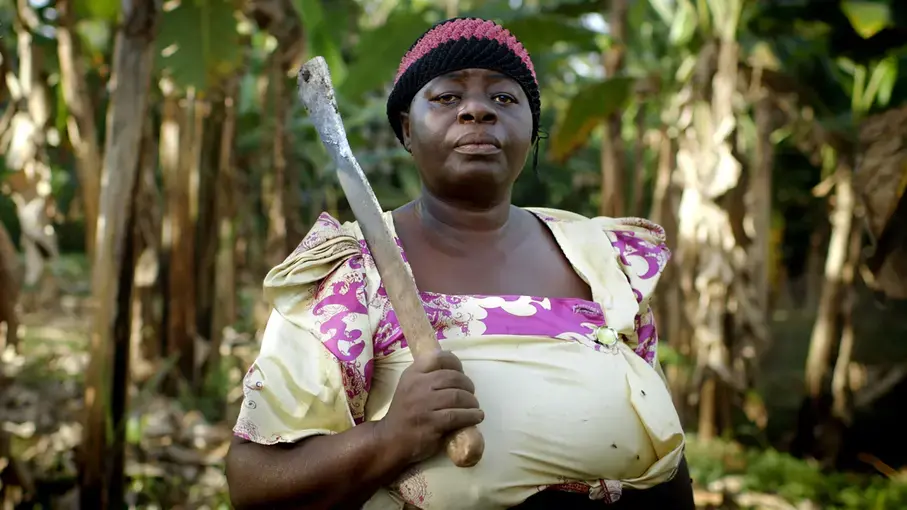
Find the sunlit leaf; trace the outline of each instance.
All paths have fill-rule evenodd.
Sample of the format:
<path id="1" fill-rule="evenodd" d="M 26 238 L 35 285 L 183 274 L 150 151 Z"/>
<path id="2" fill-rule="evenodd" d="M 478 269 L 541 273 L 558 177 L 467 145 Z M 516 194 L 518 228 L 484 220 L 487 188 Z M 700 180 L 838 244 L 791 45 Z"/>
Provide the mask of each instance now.
<path id="1" fill-rule="evenodd" d="M 675 14 L 674 9 L 676 2 L 669 0 L 649 0 L 650 4 L 661 19 L 667 26 L 671 24 Z"/>
<path id="2" fill-rule="evenodd" d="M 228 0 L 183 0 L 174 8 L 163 13 L 156 45 L 158 68 L 168 70 L 174 81 L 179 87 L 195 87 L 198 91 L 203 91 L 217 84 L 218 80 L 233 72 L 242 60 L 242 48 L 232 1 Z"/>
<path id="3" fill-rule="evenodd" d="M 256 88 L 256 75 L 251 72 L 247 72 L 240 80 L 237 108 L 240 115 L 260 111 L 261 107 L 258 103 L 258 99 L 259 95 Z"/>
<path id="4" fill-rule="evenodd" d="M 83 44 L 83 50 L 95 56 L 103 55 L 107 50 L 111 43 L 113 32 L 111 23 L 101 19 L 89 18 L 91 19 L 82 19 L 77 22 L 75 29 L 80 37 Z"/>
<path id="5" fill-rule="evenodd" d="M 575 45 L 579 50 L 597 51 L 598 47 L 596 43 L 596 33 L 584 27 L 574 20 L 564 17 L 547 14 L 535 16 L 527 16 L 509 20 L 506 25 L 507 29 L 521 41 L 530 54 L 538 54 L 551 48 L 556 43 L 563 42 Z"/>
<path id="6" fill-rule="evenodd" d="M 63 86 L 53 88 L 57 104 L 57 110 L 55 116 L 55 125 L 57 129 L 62 132 L 65 131 L 67 119 L 69 115 L 69 109 L 63 93 Z"/>
<path id="7" fill-rule="evenodd" d="M 886 67 L 884 75 L 880 81 L 876 98 L 879 105 L 886 108 L 890 103 L 895 84 L 896 84 L 898 76 L 898 67 L 897 62 L 893 59 L 886 59 Z"/>
<path id="8" fill-rule="evenodd" d="M 320 0 L 292 0 L 292 3 L 301 16 L 303 23 L 307 30 L 314 30 L 322 25 L 324 18 L 324 13 L 321 2 Z"/>
<path id="9" fill-rule="evenodd" d="M 335 86 L 341 86 L 347 74 L 346 64 L 339 45 L 340 39 L 336 35 L 345 33 L 347 20 L 346 16 L 337 16 L 338 12 L 334 10 L 328 17 L 320 0 L 292 0 L 294 7 L 299 11 L 308 40 L 309 58 L 316 56 L 321 56 L 325 58 L 331 71 L 332 79 Z"/>
<path id="10" fill-rule="evenodd" d="M 639 2 L 632 2 L 629 7 L 627 17 L 627 25 L 633 27 L 638 27 L 637 32 L 644 32 L 649 31 L 654 24 L 659 25 L 658 21 L 652 19 L 650 7 L 648 3 L 644 1 Z"/>
<path id="11" fill-rule="evenodd" d="M 120 11 L 120 0 L 74 0 L 74 12 L 78 20 L 92 18 L 112 21 L 118 18 Z"/>
<path id="12" fill-rule="evenodd" d="M 841 8 L 856 32 L 864 38 L 869 38 L 877 33 L 891 24 L 891 12 L 890 8 L 887 4 L 874 1 L 864 0 L 845 0 L 841 2 Z"/>
<path id="13" fill-rule="evenodd" d="M 558 1 L 543 2 L 543 12 L 553 13 L 570 16 L 578 16 L 589 13 L 602 12 L 602 4 L 600 0 L 562 0 Z"/>
<path id="14" fill-rule="evenodd" d="M 312 45 L 313 51 L 312 57 L 316 54 L 324 57 L 331 71 L 332 81 L 337 88 L 342 86 L 348 74 L 347 66 L 339 47 L 335 43 L 326 31 L 321 30 L 316 33 Z"/>
<path id="15" fill-rule="evenodd" d="M 557 161 L 564 161 L 574 151 L 585 144 L 594 128 L 603 122 L 606 117 L 624 107 L 631 97 L 636 79 L 631 77 L 615 77 L 603 81 L 591 84 L 580 90 L 571 100 L 566 113 L 554 131 L 551 142 L 551 157 Z"/>
<path id="16" fill-rule="evenodd" d="M 695 7 L 687 0 L 680 0 L 670 24 L 669 41 L 676 46 L 683 46 L 687 44 L 695 33 L 697 28 L 698 18 Z"/>
<path id="17" fill-rule="evenodd" d="M 391 14 L 384 25 L 362 32 L 355 51 L 356 59 L 349 67 L 349 72 L 339 91 L 346 99 L 359 101 L 366 92 L 376 89 L 393 80 L 397 68 L 402 57 L 416 39 L 431 27 L 431 22 L 427 21 L 422 13 L 399 9 Z"/>
<path id="18" fill-rule="evenodd" d="M 860 108 L 862 112 L 866 112 L 871 108 L 873 104 L 878 104 L 883 107 L 888 105 L 897 78 L 898 70 L 897 61 L 893 57 L 889 57 L 878 62 L 873 68 L 864 90 Z"/>

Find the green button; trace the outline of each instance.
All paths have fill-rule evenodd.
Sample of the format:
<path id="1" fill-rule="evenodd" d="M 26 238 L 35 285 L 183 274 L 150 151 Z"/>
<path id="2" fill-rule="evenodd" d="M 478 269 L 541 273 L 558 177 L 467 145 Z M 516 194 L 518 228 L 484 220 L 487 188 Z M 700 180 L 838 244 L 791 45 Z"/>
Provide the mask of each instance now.
<path id="1" fill-rule="evenodd" d="M 613 329 L 606 326 L 603 326 L 598 328 L 596 332 L 596 337 L 599 343 L 606 346 L 611 346 L 617 343 L 618 339 L 618 335 Z"/>

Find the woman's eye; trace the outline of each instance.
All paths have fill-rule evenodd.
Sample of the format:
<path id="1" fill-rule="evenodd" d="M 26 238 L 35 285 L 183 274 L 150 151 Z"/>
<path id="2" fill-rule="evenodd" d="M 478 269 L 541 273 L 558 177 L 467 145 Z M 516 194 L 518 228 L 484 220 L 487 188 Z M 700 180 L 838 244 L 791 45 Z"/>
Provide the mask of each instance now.
<path id="1" fill-rule="evenodd" d="M 508 94 L 498 94 L 493 96 L 493 99 L 499 103 L 508 104 L 516 103 L 516 99 L 512 96 Z"/>
<path id="2" fill-rule="evenodd" d="M 449 104 L 455 102 L 458 98 L 455 94 L 443 94 L 436 97 L 435 100 L 436 101 L 443 104 Z"/>

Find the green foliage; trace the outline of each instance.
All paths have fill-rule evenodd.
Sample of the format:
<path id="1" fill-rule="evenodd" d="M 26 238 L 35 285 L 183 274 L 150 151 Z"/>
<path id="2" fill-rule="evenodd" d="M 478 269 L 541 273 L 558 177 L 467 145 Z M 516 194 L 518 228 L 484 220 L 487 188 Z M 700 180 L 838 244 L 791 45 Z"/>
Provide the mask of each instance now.
<path id="1" fill-rule="evenodd" d="M 74 4 L 74 12 L 79 19 L 97 19 L 107 21 L 116 21 L 120 13 L 120 0 L 73 0 Z"/>
<path id="2" fill-rule="evenodd" d="M 330 2 L 326 5 L 320 0 L 292 0 L 295 9 L 299 12 L 307 39 L 307 47 L 311 56 L 319 55 L 325 58 L 331 70 L 332 77 L 335 87 L 339 87 L 345 79 L 347 74 L 347 63 L 343 56 L 344 37 L 351 18 L 351 12 L 357 7 L 349 1 L 336 1 Z"/>
<path id="3" fill-rule="evenodd" d="M 668 35 L 667 39 L 671 45 L 678 47 L 682 47 L 689 43 L 696 31 L 699 20 L 696 8 L 690 0 L 680 0 L 676 2 L 669 0 L 649 0 L 650 4 L 660 19 L 668 28 Z"/>
<path id="4" fill-rule="evenodd" d="M 102 18 L 81 18 L 76 25 L 75 30 L 81 39 L 83 52 L 95 62 L 103 61 L 105 54 L 111 49 L 114 32 L 114 28 L 112 20 L 106 20 Z"/>
<path id="5" fill-rule="evenodd" d="M 366 94 L 380 88 L 392 80 L 401 58 L 417 38 L 432 26 L 427 12 L 418 11 L 414 12 L 403 8 L 399 8 L 392 12 L 383 26 L 363 31 L 359 36 L 359 41 L 354 50 L 355 59 L 343 84 L 338 87 L 338 93 L 346 100 L 360 103 Z"/>
<path id="6" fill-rule="evenodd" d="M 202 93 L 214 86 L 238 67 L 242 61 L 242 47 L 231 0 L 183 0 L 174 8 L 163 12 L 158 36 L 156 40 L 157 57 L 156 62 L 158 69 L 167 71 L 178 87 L 187 88 L 192 87 Z"/>
<path id="7" fill-rule="evenodd" d="M 854 62 L 849 59 L 842 57 L 838 59 L 838 66 L 843 72 L 839 81 L 851 97 L 851 109 L 854 114 L 861 116 L 867 113 L 877 104 L 882 107 L 887 106 L 890 101 L 892 93 L 898 74 L 898 60 L 893 56 L 889 56 L 868 66 Z"/>
<path id="8" fill-rule="evenodd" d="M 598 13 L 602 12 L 602 3 L 598 0 L 552 0 L 552 1 L 541 2 L 545 5 L 542 10 L 543 13 L 548 13 L 572 16 L 578 16 L 590 13 Z"/>
<path id="9" fill-rule="evenodd" d="M 16 17 L 15 0 L 0 0 L 0 38 L 15 37 L 13 30 L 13 23 Z"/>
<path id="10" fill-rule="evenodd" d="M 633 89 L 636 79 L 631 77 L 620 76 L 589 84 L 582 88 L 571 100 L 566 113 L 558 124 L 552 137 L 552 159 L 563 162 L 578 148 L 587 142 L 591 133 L 606 117 L 624 108 L 632 96 Z"/>
<path id="11" fill-rule="evenodd" d="M 541 54 L 559 43 L 565 43 L 571 45 L 575 50 L 595 52 L 599 49 L 596 42 L 596 33 L 586 28 L 575 20 L 565 16 L 549 15 L 523 15 L 506 20 L 506 28 L 520 40 L 531 55 Z"/>
<path id="12" fill-rule="evenodd" d="M 772 449 L 760 450 L 745 449 L 737 444 L 721 440 L 702 442 L 690 435 L 686 452 L 693 480 L 700 485 L 706 486 L 728 476 L 740 477 L 742 483 L 741 490 L 776 494 L 795 505 L 805 500 L 811 501 L 826 510 L 857 510 L 907 508 L 907 481 L 860 474 L 824 472 L 816 463 L 798 459 Z"/>
<path id="13" fill-rule="evenodd" d="M 891 16 L 891 9 L 887 2 L 875 0 L 845 0 L 841 2 L 841 8 L 844 13 L 858 34 L 864 38 L 869 38 L 890 25 L 892 21 Z"/>

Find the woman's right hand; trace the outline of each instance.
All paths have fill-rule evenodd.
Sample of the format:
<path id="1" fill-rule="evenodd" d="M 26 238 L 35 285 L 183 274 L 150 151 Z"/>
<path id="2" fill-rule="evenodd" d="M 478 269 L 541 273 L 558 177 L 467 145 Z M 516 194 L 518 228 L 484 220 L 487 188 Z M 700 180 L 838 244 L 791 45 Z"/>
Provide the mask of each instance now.
<path id="1" fill-rule="evenodd" d="M 475 388 L 473 383 L 463 372 L 462 363 L 452 352 L 439 351 L 415 361 L 402 373 L 387 414 L 378 424 L 382 437 L 393 445 L 393 449 L 409 464 L 420 462 L 434 455 L 443 448 L 446 436 L 460 429 L 475 425 L 483 421 L 484 415 L 474 394 Z"/>

